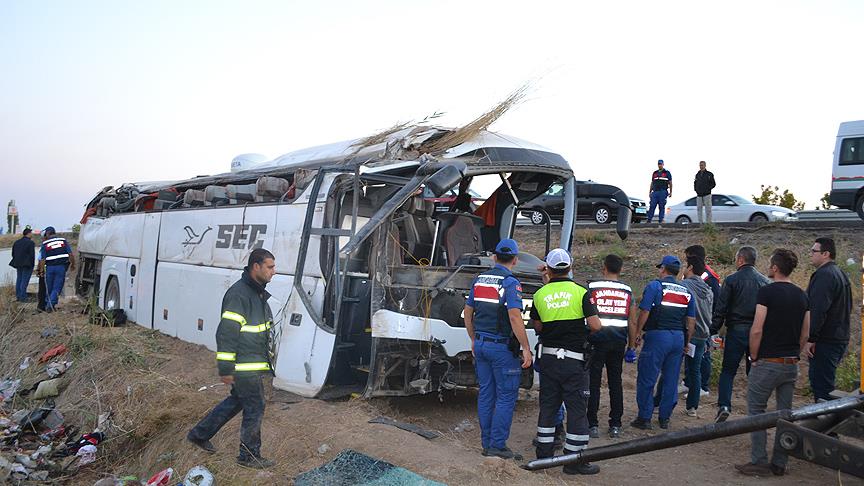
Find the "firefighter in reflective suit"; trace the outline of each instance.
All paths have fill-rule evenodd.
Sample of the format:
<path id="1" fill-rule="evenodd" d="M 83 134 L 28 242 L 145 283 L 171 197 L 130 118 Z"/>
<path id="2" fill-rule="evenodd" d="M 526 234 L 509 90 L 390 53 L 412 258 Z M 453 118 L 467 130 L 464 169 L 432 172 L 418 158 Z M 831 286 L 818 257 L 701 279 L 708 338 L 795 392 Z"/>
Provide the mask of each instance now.
<path id="1" fill-rule="evenodd" d="M 216 332 L 217 350 L 216 356 L 218 371 L 222 382 L 231 386 L 231 394 L 220 403 L 188 433 L 187 440 L 208 452 L 216 452 L 210 440 L 229 420 L 242 411 L 240 452 L 236 462 L 242 466 L 260 469 L 272 466 L 273 462 L 260 456 L 261 427 L 265 406 L 263 376 L 272 373 L 270 354 L 270 330 L 272 326 L 272 312 L 266 301 L 271 297 L 265 288 L 275 274 L 275 258 L 269 251 L 260 248 L 252 251 L 240 280 L 231 286 L 223 297 L 221 319 Z"/>
<path id="2" fill-rule="evenodd" d="M 578 452 L 586 448 L 589 440 L 587 413 L 587 403 L 589 396 L 589 375 L 586 369 L 587 355 L 585 346 L 589 333 L 599 331 L 601 327 L 596 308 L 590 301 L 588 290 L 572 281 L 568 276 L 571 266 L 571 258 L 565 250 L 559 248 L 551 251 L 546 258 L 546 265 L 550 280 L 534 294 L 531 315 L 534 326 L 542 341 L 538 353 L 543 375 L 540 385 L 540 405 L 536 454 L 539 459 L 553 456 L 556 415 L 563 401 L 566 407 L 567 421 L 564 449 L 565 454 Z M 596 474 L 600 469 L 591 463 L 565 465 L 563 469 L 566 474 Z"/>

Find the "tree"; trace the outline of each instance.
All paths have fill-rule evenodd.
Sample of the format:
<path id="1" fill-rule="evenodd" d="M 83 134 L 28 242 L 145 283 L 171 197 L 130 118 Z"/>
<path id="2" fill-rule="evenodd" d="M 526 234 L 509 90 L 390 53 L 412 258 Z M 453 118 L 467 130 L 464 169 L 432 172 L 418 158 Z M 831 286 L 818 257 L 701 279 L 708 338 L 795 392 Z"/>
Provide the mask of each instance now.
<path id="1" fill-rule="evenodd" d="M 760 204 L 773 205 L 783 207 L 797 211 L 804 210 L 804 202 L 796 199 L 793 193 L 786 189 L 781 193 L 778 186 L 760 185 L 761 194 L 758 196 L 752 196 L 754 203 Z"/>
<path id="2" fill-rule="evenodd" d="M 830 203 L 830 197 L 829 193 L 825 193 L 821 199 L 820 200 L 820 206 L 816 208 L 818 209 L 816 210 L 827 210 L 832 208 L 833 207 Z"/>

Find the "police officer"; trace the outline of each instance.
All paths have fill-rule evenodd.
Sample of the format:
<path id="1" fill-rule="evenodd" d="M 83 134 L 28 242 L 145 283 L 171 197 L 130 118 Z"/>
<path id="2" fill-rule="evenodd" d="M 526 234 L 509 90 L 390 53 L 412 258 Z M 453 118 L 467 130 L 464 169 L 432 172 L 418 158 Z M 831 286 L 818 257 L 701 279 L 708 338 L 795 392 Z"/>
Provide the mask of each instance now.
<path id="1" fill-rule="evenodd" d="M 41 247 L 37 274 L 45 276 L 46 286 L 46 312 L 52 312 L 58 304 L 58 299 L 64 285 L 67 267 L 71 270 L 75 271 L 75 259 L 68 241 L 64 238 L 57 236 L 54 228 L 50 226 L 43 231 L 43 239 Z"/>
<path id="2" fill-rule="evenodd" d="M 662 372 L 660 396 L 659 424 L 662 429 L 668 429 L 672 412 L 677 402 L 677 386 L 682 360 L 695 328 L 696 305 L 688 289 L 675 279 L 682 265 L 678 257 L 666 255 L 657 266 L 659 278 L 650 282 L 645 288 L 641 302 L 637 325 L 631 330 L 630 347 L 636 347 L 644 338 L 644 344 L 638 360 L 637 377 L 637 395 L 638 417 L 630 423 L 634 428 L 650 430 L 654 406 L 654 388 Z M 644 328 L 644 337 L 639 337 Z"/>
<path id="3" fill-rule="evenodd" d="M 664 168 L 664 162 L 662 159 L 657 161 L 658 169 L 653 172 L 649 193 L 649 198 L 650 202 L 647 217 L 647 222 L 651 223 L 654 216 L 655 210 L 659 206 L 658 222 L 663 224 L 665 215 L 665 207 L 667 198 L 672 196 L 672 179 L 671 172 Z"/>
<path id="4" fill-rule="evenodd" d="M 586 411 L 589 394 L 589 378 L 585 366 L 586 359 L 585 346 L 589 333 L 599 331 L 602 327 L 595 308 L 590 301 L 588 290 L 572 281 L 568 276 L 571 266 L 570 255 L 561 248 L 550 251 L 546 258 L 546 264 L 551 280 L 534 294 L 531 315 L 533 324 L 543 343 L 538 350 L 543 376 L 540 385 L 538 428 L 536 453 L 538 458 L 552 457 L 554 451 L 555 417 L 563 402 L 566 406 L 567 422 L 564 453 L 574 453 L 586 449 L 589 439 Z M 589 462 L 577 465 L 566 465 L 563 469 L 566 474 L 596 474 L 600 469 Z"/>
<path id="5" fill-rule="evenodd" d="M 227 422 L 242 410 L 243 415 L 240 433 L 241 439 L 238 465 L 260 469 L 272 466 L 273 462 L 260 456 L 261 426 L 265 405 L 262 376 L 272 372 L 270 357 L 270 331 L 272 324 L 272 312 L 267 302 L 271 295 L 264 289 L 275 274 L 275 259 L 271 252 L 260 248 L 252 251 L 240 280 L 231 286 L 223 297 L 220 322 L 216 332 L 217 350 L 216 356 L 218 371 L 223 383 L 231 386 L 231 394 L 220 403 L 187 434 L 187 440 L 208 452 L 216 452 L 210 440 Z"/>
<path id="6" fill-rule="evenodd" d="M 609 390 L 610 403 L 609 424 L 609 438 L 620 438 L 623 412 L 623 397 L 622 376 L 624 356 L 628 338 L 628 324 L 632 299 L 632 291 L 629 286 L 619 281 L 623 261 L 621 257 L 611 254 L 603 259 L 603 280 L 589 281 L 590 302 L 595 305 L 602 327 L 600 331 L 589 336 L 589 341 L 594 348 L 590 362 L 590 390 L 591 394 L 588 404 L 589 435 L 593 438 L 599 437 L 598 418 L 602 372 L 605 365 Z"/>
<path id="7" fill-rule="evenodd" d="M 478 409 L 483 455 L 520 460 L 521 456 L 508 448 L 506 442 L 509 436 L 523 368 L 531 367 L 532 357 L 522 316 L 522 290 L 520 284 L 511 271 L 518 261 L 518 246 L 513 239 L 505 239 L 496 244 L 494 258 L 495 266 L 475 278 L 464 309 L 464 318 L 466 329 L 471 339 L 476 368 L 476 374 L 479 384 Z"/>

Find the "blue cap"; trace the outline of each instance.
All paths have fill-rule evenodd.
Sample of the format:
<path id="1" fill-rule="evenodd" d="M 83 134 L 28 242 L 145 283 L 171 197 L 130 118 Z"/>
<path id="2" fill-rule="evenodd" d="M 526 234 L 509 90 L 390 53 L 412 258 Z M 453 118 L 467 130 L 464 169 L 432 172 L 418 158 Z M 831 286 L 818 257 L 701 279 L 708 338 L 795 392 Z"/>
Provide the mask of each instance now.
<path id="1" fill-rule="evenodd" d="M 678 257 L 670 255 L 667 255 L 662 258 L 661 262 L 655 267 L 660 268 L 665 266 L 676 267 L 681 267 L 681 263 Z"/>
<path id="2" fill-rule="evenodd" d="M 495 248 L 495 253 L 502 255 L 518 255 L 518 251 L 519 252 L 517 243 L 512 239 L 504 239 L 497 244 Z"/>
<path id="3" fill-rule="evenodd" d="M 54 227 L 53 226 L 49 226 L 44 229 L 43 234 L 46 233 L 56 233 L 56 231 Z"/>
<path id="4" fill-rule="evenodd" d="M 659 164 L 664 164 L 664 161 L 661 159 L 660 159 L 656 162 Z"/>

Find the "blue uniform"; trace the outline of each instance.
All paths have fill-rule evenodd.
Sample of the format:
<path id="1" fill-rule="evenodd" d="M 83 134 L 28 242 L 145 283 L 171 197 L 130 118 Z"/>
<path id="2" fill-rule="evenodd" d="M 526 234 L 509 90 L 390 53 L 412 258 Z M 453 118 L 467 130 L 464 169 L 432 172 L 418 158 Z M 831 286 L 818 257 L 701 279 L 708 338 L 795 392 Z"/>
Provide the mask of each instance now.
<path id="1" fill-rule="evenodd" d="M 638 360 L 637 391 L 638 418 L 650 422 L 654 408 L 654 387 L 662 372 L 662 384 L 659 417 L 661 421 L 669 420 L 677 401 L 677 386 L 683 355 L 687 318 L 695 318 L 696 312 L 695 301 L 687 288 L 679 284 L 674 277 L 668 276 L 660 280 L 651 281 L 646 287 L 639 308 L 650 312 L 645 326 L 644 343 Z"/>
<path id="2" fill-rule="evenodd" d="M 665 214 L 665 207 L 669 192 L 669 184 L 672 180 L 671 172 L 665 169 L 653 171 L 649 207 L 647 215 L 647 222 L 650 223 L 654 217 L 655 211 L 659 205 L 658 221 L 663 224 Z"/>
<path id="3" fill-rule="evenodd" d="M 509 434 L 521 379 L 521 362 L 508 347 L 511 331 L 508 313 L 509 308 L 522 310 L 522 290 L 519 282 L 506 267 L 499 264 L 475 278 L 465 305 L 474 308 L 474 350 L 477 378 L 479 383 L 478 408 L 482 448 L 505 449 Z"/>
<path id="4" fill-rule="evenodd" d="M 70 261 L 71 249 L 66 239 L 59 237 L 52 237 L 42 242 L 40 250 L 40 260 L 45 261 L 46 299 L 46 308 L 50 310 L 56 306 L 63 287 L 67 267 Z"/>

